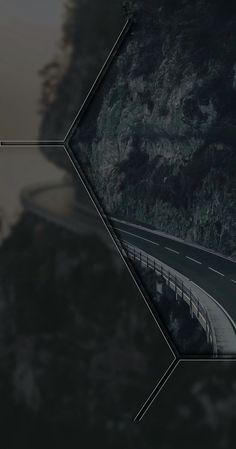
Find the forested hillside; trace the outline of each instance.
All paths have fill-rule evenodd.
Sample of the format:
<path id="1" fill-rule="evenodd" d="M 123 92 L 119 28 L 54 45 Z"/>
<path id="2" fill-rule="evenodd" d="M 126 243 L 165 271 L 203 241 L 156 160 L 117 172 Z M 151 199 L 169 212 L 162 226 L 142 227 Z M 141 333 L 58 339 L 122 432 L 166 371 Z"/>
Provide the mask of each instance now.
<path id="1" fill-rule="evenodd" d="M 236 56 L 235 52 L 236 30 L 236 7 L 234 3 L 226 3 L 221 0 L 215 2 L 201 1 L 149 1 L 144 2 L 129 2 L 127 9 L 133 20 L 133 27 L 94 102 L 73 140 L 73 148 L 82 166 L 92 183 L 100 200 L 109 214 L 153 225 L 160 230 L 214 249 L 235 258 L 235 209 L 235 186 L 236 164 L 235 144 L 236 130 Z"/>

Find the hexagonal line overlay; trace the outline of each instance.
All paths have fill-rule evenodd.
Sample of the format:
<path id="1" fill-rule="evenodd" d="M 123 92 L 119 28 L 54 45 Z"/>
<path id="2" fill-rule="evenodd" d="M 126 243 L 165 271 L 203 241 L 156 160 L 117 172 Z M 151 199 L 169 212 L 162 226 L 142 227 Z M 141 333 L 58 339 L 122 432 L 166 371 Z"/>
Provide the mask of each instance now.
<path id="1" fill-rule="evenodd" d="M 84 46 L 78 45 L 78 40 L 75 36 L 75 29 L 69 27 L 68 23 L 63 23 L 64 27 L 63 33 L 69 33 L 70 47 L 71 56 L 67 62 L 68 55 L 64 47 L 60 58 L 55 54 L 55 60 L 48 58 L 49 62 L 41 71 L 42 78 L 41 101 L 45 100 L 41 124 L 38 119 L 40 128 L 38 132 L 38 138 L 29 138 L 28 142 L 34 144 L 40 141 L 46 144 L 51 143 L 56 143 L 60 144 L 65 138 L 72 123 L 75 119 L 78 110 L 81 106 L 82 102 L 86 103 L 86 96 L 91 86 L 94 82 L 95 77 L 99 78 L 112 54 L 118 45 L 122 35 L 128 25 L 122 17 L 122 6 L 117 3 L 112 8 L 109 4 L 106 10 L 106 20 L 101 16 L 104 7 L 107 0 L 100 5 L 101 15 L 98 14 L 95 22 L 99 24 L 103 19 L 103 29 L 95 26 L 92 27 L 92 31 L 86 36 L 83 23 L 81 32 L 84 32 Z M 4 144 L 14 144 L 23 143 L 31 133 L 30 129 L 28 134 L 24 131 L 22 136 L 17 137 L 11 138 L 8 131 L 8 137 L 1 136 Z M 82 56 L 82 62 L 88 65 L 87 69 L 87 75 L 80 70 L 81 64 L 77 63 L 91 40 L 91 44 L 88 51 L 95 51 L 93 59 L 89 52 L 86 58 Z M 79 15 L 78 13 L 80 6 L 74 5 L 73 20 L 81 21 L 81 10 Z M 78 74 L 77 78 L 82 77 L 78 91 L 78 78 L 77 82 L 76 96 L 75 93 L 75 74 Z M 93 5 L 89 20 L 93 20 L 92 15 L 97 7 Z M 65 14 L 65 20 L 72 19 L 71 13 L 68 8 L 68 18 Z M 68 35 L 67 37 L 63 34 L 61 40 L 68 40 Z M 17 106 L 18 110 L 22 102 L 18 101 Z M 69 109 L 65 111 L 65 105 L 70 105 Z M 68 122 L 67 126 L 63 125 L 63 120 Z M 58 110 L 62 109 L 63 102 L 63 109 L 58 116 Z M 110 25 L 115 19 L 115 26 Z M 62 127 L 66 130 L 61 134 Z M 119 8 L 121 14 L 116 14 Z M 122 28 L 124 26 L 119 37 L 118 34 Z M 58 77 L 57 84 L 53 84 Z M 61 68 L 62 61 L 65 67 Z M 73 6 L 72 0 L 69 6 Z M 53 83 L 49 80 L 51 76 Z M 99 71 L 104 63 L 104 67 Z M 98 36 L 94 35 L 97 31 Z M 50 95 L 52 98 L 49 102 Z M 108 40 L 111 41 L 109 45 Z"/>
<path id="2" fill-rule="evenodd" d="M 76 158 L 72 147 L 72 151 L 71 149 L 70 141 L 74 139 L 76 131 L 83 129 L 83 121 L 81 122 L 95 96 L 99 91 L 101 84 L 111 65 L 114 60 L 114 56 L 118 57 L 120 52 L 122 43 L 124 43 L 126 37 L 132 26 L 132 22 L 130 18 L 121 33 L 121 34 L 104 67 L 99 75 L 87 97 L 69 131 L 65 141 L 65 145 L 72 159 L 76 166 L 80 165 L 79 172 L 81 177 L 83 172 L 83 178 L 84 184 L 88 190 L 102 217 L 107 219 L 107 225 L 111 231 L 114 239 L 116 240 L 121 252 L 124 248 L 120 240 L 120 239 L 114 231 L 114 223 L 111 224 L 109 217 L 104 211 L 100 201 L 96 197 L 94 193 L 94 186 L 87 187 L 90 184 L 86 173 L 84 173 L 76 155 Z M 184 355 L 179 353 L 176 344 L 172 340 L 166 330 L 165 323 L 163 326 L 163 319 L 158 321 L 164 333 L 175 354 L 179 358 L 184 358 Z M 147 297 L 147 290 L 145 285 L 143 288 L 142 277 L 141 275 L 141 283 L 138 282 L 139 287 L 143 291 L 143 295 Z M 129 266 L 136 281 L 138 280 L 137 273 L 133 268 L 132 262 Z M 152 308 L 152 301 L 150 301 L 148 306 Z M 157 318 L 157 313 L 154 309 L 153 313 Z M 193 357 L 192 352 L 187 357 Z M 205 356 L 209 358 L 209 355 Z"/>
<path id="3" fill-rule="evenodd" d="M 108 227 L 119 248 L 121 253 L 125 250 L 122 242 L 114 227 L 114 223 L 109 216 L 105 211 L 106 206 L 97 198 L 95 186 L 91 184 L 90 180 L 86 172 L 80 162 L 79 158 L 83 154 L 76 154 L 76 153 L 73 147 L 73 144 L 75 140 L 76 124 L 74 124 L 74 130 L 72 127 L 72 147 L 70 141 L 68 141 L 65 143 L 69 156 L 70 154 L 71 159 L 78 171 L 79 176 L 82 178 L 84 185 L 97 208 L 103 220 L 105 220 Z M 148 294 L 147 290 L 147 286 L 143 280 L 141 275 L 134 269 L 133 265 L 133 261 L 128 256 L 129 266 L 130 270 L 139 287 L 142 291 L 146 301 L 156 319 L 164 334 L 175 355 L 179 359 L 185 359 L 185 356 L 178 349 L 177 342 L 173 341 L 166 327 L 165 322 L 163 322 L 163 319 L 159 318 L 159 314 L 155 307 L 153 308 L 152 294 Z M 83 127 L 83 122 L 78 124 L 77 130 L 80 132 Z M 194 354 L 190 353 L 185 355 L 190 358 L 194 358 Z M 82 114 L 79 117 L 80 120 L 87 117 Z M 206 354 L 205 357 L 208 358 L 213 356 Z M 204 357 L 204 354 L 202 354 L 198 357 Z M 148 296 L 150 299 L 148 302 Z M 87 111 L 82 111 L 83 113 Z"/>
<path id="4" fill-rule="evenodd" d="M 158 320 L 157 322 L 173 352 L 175 355 L 174 359 L 165 372 L 134 418 L 134 422 L 140 422 L 150 410 L 154 402 L 162 391 L 166 386 L 181 362 L 181 367 L 184 362 L 189 363 L 189 364 L 199 362 L 199 363 L 224 362 L 236 362 L 235 357 L 226 356 L 223 358 L 214 359 L 214 357 L 200 355 L 195 357 L 190 355 L 186 357 L 186 356 L 179 354 L 177 348 L 171 343 L 173 343 L 169 337 L 168 333 L 165 332 L 165 327 L 162 322 Z M 104 220 L 108 219 L 105 223 L 110 231 L 113 238 L 116 244 L 122 255 L 122 245 L 119 239 L 113 231 L 113 226 L 109 221 L 109 217 L 103 211 L 101 205 L 97 199 L 89 182 L 78 163 L 78 162 L 70 148 L 70 147 L 67 143 L 67 150 L 73 162 L 74 161 L 78 174 L 83 181 L 84 185 L 104 222 Z M 143 289 L 141 284 L 137 280 L 137 273 L 132 268 L 132 263 L 127 265 L 130 271 L 130 273 L 133 277 L 142 293 L 148 308 L 151 306 L 147 301 L 147 293 L 145 287 Z M 158 318 L 153 312 L 154 319 Z"/>
<path id="5" fill-rule="evenodd" d="M 206 355 L 204 359 L 204 355 L 198 355 L 194 358 L 190 353 L 187 360 L 198 360 L 200 361 L 209 359 L 210 360 L 211 360 L 210 355 Z M 151 396 L 148 401 L 149 401 L 151 397 L 151 402 L 152 400 L 152 396 L 156 397 L 156 396 L 160 390 L 159 389 L 157 385 L 157 390 L 153 392 Z M 179 355 L 177 356 L 178 360 L 185 360 L 185 356 L 183 355 Z M 229 355 L 225 356 L 222 357 L 224 357 L 223 361 L 226 360 L 232 360 L 231 356 Z M 81 124 L 79 129 L 81 129 L 81 125 L 83 128 L 83 124 Z M 142 416 L 142 408 L 140 412 Z M 137 416 L 140 419 L 139 413 Z M 88 183 L 88 179 L 86 179 L 86 183 L 87 181 Z M 73 140 L 73 134 L 71 137 L 72 137 Z M 80 166 L 80 170 L 81 172 L 81 168 Z M 79 163 L 81 162 L 79 161 L 78 161 Z M 145 409 L 145 404 L 144 407 Z M 86 174 L 85 177 L 86 178 Z M 161 385 L 161 382 L 160 383 Z"/>
<path id="6" fill-rule="evenodd" d="M 203 359 L 199 360 L 189 359 L 181 359 L 176 365 L 174 372 L 174 376 L 169 376 L 166 380 L 160 391 L 158 401 L 152 401 L 145 412 L 149 412 L 145 418 L 139 425 L 147 426 L 150 433 L 152 428 L 148 425 L 154 426 L 156 432 L 159 434 L 167 416 L 171 420 L 181 416 L 178 412 L 183 405 L 191 407 L 191 402 L 199 405 L 195 409 L 199 419 L 203 410 L 199 411 L 199 406 L 203 397 L 205 398 L 204 403 L 208 398 L 208 405 L 217 403 L 218 398 L 218 394 L 222 402 L 222 394 L 225 395 L 228 388 L 227 398 L 230 402 L 234 393 L 235 363 L 235 359 L 229 360 L 226 365 L 224 359 Z M 183 422 L 186 426 L 186 416 L 182 415 Z M 179 423 L 177 419 L 176 425 L 181 427 L 181 419 Z M 142 416 L 137 415 L 138 422 L 141 420 Z M 159 416 L 159 420 L 156 420 L 157 413 Z M 204 410 L 209 412 L 210 407 Z M 174 414 L 170 418 L 170 412 Z M 199 434 L 199 427 L 196 432 Z M 209 422 L 206 420 L 205 425 Z M 151 406 L 151 414 L 149 409 Z M 228 381 L 225 383 L 225 378 Z M 213 433 L 216 433 L 214 428 Z M 198 422 L 196 418 L 193 419 Z"/>
<path id="7" fill-rule="evenodd" d="M 115 245 L 138 289 L 142 295 L 143 299 L 145 303 L 152 315 L 156 323 L 163 335 L 175 359 L 180 357 L 180 356 L 176 347 L 165 327 L 157 314 L 149 295 L 148 295 L 146 287 L 137 272 L 134 268 L 131 260 L 124 256 L 124 248 L 122 242 L 114 231 L 114 228 L 109 219 L 109 215 L 105 213 L 101 204 L 94 192 L 93 188 L 90 183 L 82 169 L 79 165 L 78 161 L 75 156 L 68 143 L 65 148 L 69 158 L 75 169 L 77 174 L 90 198 L 99 215 L 107 230 Z"/>
<path id="8" fill-rule="evenodd" d="M 155 386 L 157 377 L 162 377 L 173 358 L 173 354 L 147 308 L 125 265 L 71 163 L 63 147 L 51 147 L 40 149 L 36 147 L 14 147 L 0 151 L 1 215 L 2 224 L 5 210 L 6 223 L 2 227 L 0 250 L 1 268 L 0 272 L 3 300 L 11 295 L 14 314 L 7 308 L 8 321 L 4 329 L 6 340 L 12 326 L 17 330 L 12 337 L 17 343 L 15 356 L 29 360 L 33 357 L 41 367 L 42 377 L 34 379 L 36 390 L 32 396 L 17 383 L 15 394 L 20 404 L 28 404 L 41 413 L 40 402 L 36 401 L 38 388 L 44 405 L 49 404 L 47 394 L 52 373 L 50 364 L 45 367 L 40 360 L 39 347 L 53 360 L 58 372 L 64 371 L 63 377 L 69 375 L 65 366 L 73 364 L 71 374 L 83 383 L 83 365 L 87 366 L 86 372 L 91 374 L 97 365 L 102 367 L 103 379 L 97 386 L 95 374 L 91 388 L 101 407 L 104 399 L 103 391 L 112 383 L 115 387 L 106 393 L 106 405 L 114 414 L 127 413 L 130 420 L 143 402 L 151 383 Z M 64 417 L 65 409 L 57 403 L 58 390 L 51 390 L 55 407 Z M 76 399 L 81 394 L 73 380 L 73 394 L 76 398 L 72 404 L 72 411 L 75 415 Z M 64 395 L 68 393 L 62 378 L 59 385 Z M 46 390 L 40 391 L 40 384 L 46 385 Z M 1 373 L 11 378 L 13 372 Z M 71 355 L 64 362 L 67 352 Z M 8 357 L 8 349 L 6 345 L 6 361 Z M 15 404 L 10 403 L 14 411 Z M 69 351 L 70 345 L 74 352 Z M 161 354 L 160 360 L 156 354 Z M 87 323 L 84 328 L 83 320 Z"/>
<path id="9" fill-rule="evenodd" d="M 5 146 L 12 146 L 14 145 L 19 146 L 21 145 L 26 146 L 30 146 L 39 144 L 46 147 L 50 145 L 51 146 L 65 145 L 68 140 L 71 136 L 76 128 L 77 128 L 79 123 L 93 99 L 109 68 L 126 38 L 132 26 L 132 22 L 131 19 L 128 19 L 125 24 L 113 47 L 97 77 L 94 82 L 78 112 L 75 118 L 71 124 L 68 131 L 67 131 L 64 139 L 56 140 L 41 140 L 41 139 L 33 141 L 25 140 L 26 141 L 14 140 L 15 141 L 8 140 L 4 140 L 0 141 L 0 145 Z"/>
<path id="10" fill-rule="evenodd" d="M 115 244 L 130 273 L 130 274 L 139 290 L 148 309 L 150 310 L 153 317 L 173 354 L 173 359 L 165 372 L 143 404 L 142 404 L 137 413 L 133 418 L 134 422 L 140 422 L 144 417 L 170 378 L 174 373 L 181 359 L 184 360 L 184 357 L 179 354 L 165 327 L 155 311 L 152 307 L 152 301 L 148 301 L 148 297 L 146 289 L 143 285 L 134 269 L 130 260 L 123 257 L 122 245 L 113 230 L 113 226 L 107 220 L 108 218 L 104 212 L 92 189 L 88 180 L 81 169 L 81 167 L 78 167 L 78 162 L 75 158 L 73 153 L 67 144 L 67 151 L 76 170 L 78 175 L 82 181 L 84 186 L 90 197 Z"/>
<path id="11" fill-rule="evenodd" d="M 216 347 L 214 331 L 212 325 L 209 315 L 205 306 L 200 306 L 200 303 L 198 299 L 199 293 L 202 297 L 202 292 L 192 293 L 192 287 L 190 284 L 190 287 L 186 287 L 189 293 L 190 301 L 190 306 L 192 300 L 193 308 L 193 317 L 195 308 L 198 311 L 194 314 L 198 317 L 200 316 L 204 317 L 207 316 L 203 320 L 205 323 L 203 327 L 205 330 L 203 331 L 200 324 L 196 324 L 195 334 L 199 332 L 200 339 L 205 340 L 205 335 L 203 335 L 206 329 L 207 340 L 202 344 L 200 340 L 200 343 L 203 347 L 203 350 L 196 350 L 196 356 L 193 349 L 189 348 L 184 354 L 183 350 L 178 350 L 180 358 L 184 358 L 187 356 L 191 358 L 195 356 L 199 358 L 205 357 L 206 358 L 210 358 L 215 356 Z M 84 154 L 79 150 L 75 148 L 76 144 L 76 130 L 79 134 L 79 139 L 82 133 L 81 143 L 82 147 L 86 139 L 86 122 L 80 122 L 81 119 L 85 118 L 82 113 L 87 111 L 81 111 L 79 118 L 79 122 L 76 129 L 76 122 L 74 125 L 74 130 L 72 127 L 71 133 L 68 137 L 67 143 L 67 147 L 72 147 L 72 152 L 77 160 L 80 166 L 80 172 L 83 170 L 85 173 L 85 182 L 89 181 L 88 178 L 92 176 L 91 172 L 92 170 L 90 166 L 90 175 L 88 176 L 85 169 L 86 165 L 89 166 L 89 159 L 90 155 Z M 217 350 L 223 344 L 227 347 L 222 354 L 223 357 L 231 360 L 232 357 L 234 357 L 235 345 L 235 333 L 230 322 L 228 324 L 225 312 L 219 309 L 216 300 L 214 304 L 210 304 L 214 306 L 214 309 L 217 309 L 219 315 L 219 319 L 224 321 L 226 325 L 226 330 L 225 335 L 221 338 L 220 332 L 217 338 L 220 337 L 223 341 L 217 343 Z M 185 295 L 183 288 L 183 282 L 181 278 L 176 280 L 179 281 L 176 283 L 177 287 L 178 294 Z M 94 101 L 99 97 L 98 103 L 102 101 L 101 98 L 101 93 L 99 89 L 96 97 Z M 93 178 L 91 190 L 96 190 L 96 182 Z M 140 260 L 146 256 L 146 249 L 142 255 L 140 251 Z M 168 247 L 167 250 L 171 251 L 171 255 L 178 252 L 173 250 Z M 91 115 L 93 121 L 96 121 L 96 113 Z M 176 279 L 176 271 L 174 276 L 174 273 L 168 274 Z M 156 263 L 156 261 L 151 259 L 150 265 Z M 106 208 L 106 204 L 102 204 L 104 210 Z M 90 109 L 87 113 L 91 113 L 92 105 Z M 112 226 L 116 227 L 113 220 Z M 123 234 L 127 231 L 122 230 Z M 85 133 L 82 132 L 85 127 Z M 216 355 L 220 357 L 221 353 Z M 99 202 L 102 203 L 101 197 Z M 111 176 L 115 176 L 114 172 Z M 127 234 L 131 234 L 131 232 L 127 232 Z M 203 292 L 203 296 L 207 294 Z M 182 283 L 182 286 L 177 283 Z M 133 250 L 135 252 L 135 246 Z M 216 310 L 213 310 L 214 312 L 215 314 Z M 91 178 L 89 180 L 91 183 Z M 190 259 L 194 261 L 191 257 Z M 207 302 L 207 307 L 209 306 Z M 139 250 L 139 244 L 138 247 Z M 205 302 L 205 296 L 204 299 Z"/>
<path id="12" fill-rule="evenodd" d="M 109 68 L 113 61 L 116 57 L 121 47 L 128 35 L 132 27 L 132 23 L 131 19 L 128 19 L 125 24 L 112 49 L 102 68 L 92 86 L 89 92 L 70 127 L 63 142 L 66 143 L 70 139 L 72 135 L 74 130 L 79 126 L 80 121 L 82 118 L 93 99 L 100 85 L 104 79 Z"/>
<path id="13" fill-rule="evenodd" d="M 95 194 L 86 176 L 78 165 L 78 162 L 68 144 L 66 146 L 68 154 L 88 194 L 107 229 L 128 269 L 145 302 L 167 343 L 173 355 L 173 360 L 146 400 L 138 411 L 138 412 L 134 417 L 134 422 L 140 422 L 146 414 L 154 401 L 158 396 L 169 379 L 173 374 L 178 365 L 180 360 L 184 360 L 184 358 L 179 355 L 177 350 L 166 329 L 156 312 L 152 307 L 152 301 L 148 301 L 148 296 L 145 287 L 139 280 L 137 274 L 129 260 L 123 257 L 122 245 L 119 239 L 113 230 L 113 226 L 110 224 L 108 216 L 103 212 L 102 207 Z"/>
<path id="14" fill-rule="evenodd" d="M 161 392 L 170 378 L 173 375 L 181 360 L 182 359 L 176 358 L 169 367 L 166 371 L 163 376 L 157 384 L 153 391 L 152 391 L 150 395 L 137 414 L 134 418 L 134 422 L 140 422 L 144 417 L 150 408 L 157 397 Z"/>
<path id="15" fill-rule="evenodd" d="M 131 19 L 128 19 L 125 24 L 107 59 L 97 78 L 94 83 L 87 96 L 75 119 L 70 128 L 63 142 L 57 141 L 38 141 L 42 147 L 56 147 L 61 144 L 66 143 L 71 136 L 75 127 L 77 127 L 79 122 L 82 118 L 94 96 L 102 81 L 108 69 L 114 58 L 118 52 L 123 42 L 131 28 L 132 23 Z M 27 146 L 29 147 L 36 144 L 38 142 L 22 141 L 23 142 L 17 141 L 12 142 L 10 141 L 2 141 L 0 144 L 2 147 L 13 146 Z M 172 345 L 168 335 L 162 329 L 164 333 L 169 345 L 174 353 L 176 355 L 176 349 Z M 120 243 L 113 232 L 113 240 L 114 238 L 121 251 Z M 139 288 L 143 291 L 142 286 L 139 282 Z M 108 229 L 112 229 L 110 225 Z M 137 277 L 135 276 L 137 282 Z M 160 321 L 159 324 L 160 327 Z"/>

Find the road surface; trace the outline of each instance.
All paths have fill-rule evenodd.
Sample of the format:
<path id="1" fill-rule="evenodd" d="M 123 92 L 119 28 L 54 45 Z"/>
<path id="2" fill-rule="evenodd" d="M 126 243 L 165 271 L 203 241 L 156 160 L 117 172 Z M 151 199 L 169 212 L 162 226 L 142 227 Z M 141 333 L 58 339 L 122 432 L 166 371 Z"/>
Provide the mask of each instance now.
<path id="1" fill-rule="evenodd" d="M 205 250 L 174 239 L 170 237 L 162 235 L 156 231 L 149 230 L 133 224 L 115 220 L 113 220 L 113 225 L 117 233 L 121 240 L 128 242 L 144 251 L 180 273 L 186 277 L 211 296 L 224 308 L 234 322 L 236 324 L 236 263 L 230 260 Z M 70 185 L 60 185 L 56 186 L 48 186 L 30 189 L 23 193 L 23 198 L 24 206 L 53 220 L 78 232 L 85 233 L 96 230 L 95 219 L 96 213 L 94 208 L 88 208 L 86 201 L 81 197 L 79 203 L 74 194 L 74 188 Z M 81 212 L 83 209 L 83 217 L 87 216 L 85 222 L 81 222 Z"/>
<path id="2" fill-rule="evenodd" d="M 236 324 L 236 263 L 230 260 L 208 251 L 188 244 L 160 234 L 156 231 L 149 230 L 135 225 L 116 220 L 114 220 L 113 224 L 120 239 L 129 243 L 141 249 L 185 276 L 219 302 L 228 313 Z"/>

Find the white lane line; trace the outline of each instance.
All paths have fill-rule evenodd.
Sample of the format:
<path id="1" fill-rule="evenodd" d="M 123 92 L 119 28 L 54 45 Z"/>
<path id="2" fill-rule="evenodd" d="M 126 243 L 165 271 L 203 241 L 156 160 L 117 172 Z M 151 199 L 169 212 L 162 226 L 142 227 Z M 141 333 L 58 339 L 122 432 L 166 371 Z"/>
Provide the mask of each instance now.
<path id="1" fill-rule="evenodd" d="M 196 263 L 201 265 L 203 263 L 199 261 L 188 256 L 185 256 L 186 258 Z"/>
<path id="2" fill-rule="evenodd" d="M 236 280 L 231 279 L 231 281 L 235 284 L 236 284 Z"/>
<path id="3" fill-rule="evenodd" d="M 167 249 L 167 250 L 177 254 L 181 254 L 179 252 L 171 248 L 167 247 L 164 248 Z"/>
<path id="4" fill-rule="evenodd" d="M 160 244 L 148 239 L 142 237 L 127 231 L 121 230 L 123 229 L 115 228 L 117 230 L 123 233 L 125 233 L 133 236 L 139 239 L 141 239 L 148 242 L 157 245 L 155 246 L 160 246 Z"/>
<path id="5" fill-rule="evenodd" d="M 216 270 L 211 267 L 208 267 L 208 269 L 218 274 L 223 277 L 226 276 L 224 274 Z"/>
<path id="6" fill-rule="evenodd" d="M 152 229 L 148 228 L 143 225 L 138 225 L 124 220 L 120 220 L 114 217 L 110 217 L 112 220 L 122 224 L 125 224 L 127 226 L 133 227 L 139 230 L 141 229 L 141 230 L 157 235 L 170 240 L 181 243 L 181 244 L 189 246 L 208 253 L 216 257 L 219 257 L 228 261 L 229 262 L 236 264 L 236 260 L 234 260 L 221 254 L 209 249 L 197 244 L 192 242 L 192 243 L 186 241 L 182 239 L 169 234 L 163 232 L 156 229 Z"/>

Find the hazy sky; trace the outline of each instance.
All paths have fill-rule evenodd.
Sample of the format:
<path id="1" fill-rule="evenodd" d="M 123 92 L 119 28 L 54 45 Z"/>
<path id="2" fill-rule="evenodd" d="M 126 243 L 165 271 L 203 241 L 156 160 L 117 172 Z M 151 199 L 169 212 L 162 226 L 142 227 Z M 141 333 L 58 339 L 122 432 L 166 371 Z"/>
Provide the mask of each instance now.
<path id="1" fill-rule="evenodd" d="M 58 51 L 61 35 L 61 30 L 63 21 L 65 0 L 0 0 L 0 114 L 0 140 L 37 140 L 40 120 L 38 113 L 41 90 L 41 80 L 38 73 L 47 63 L 52 61 Z"/>

